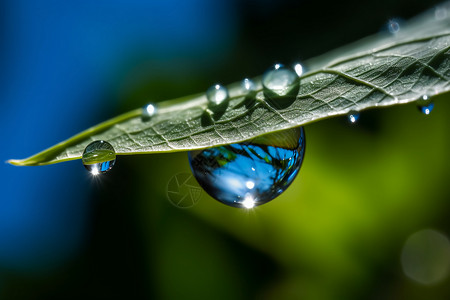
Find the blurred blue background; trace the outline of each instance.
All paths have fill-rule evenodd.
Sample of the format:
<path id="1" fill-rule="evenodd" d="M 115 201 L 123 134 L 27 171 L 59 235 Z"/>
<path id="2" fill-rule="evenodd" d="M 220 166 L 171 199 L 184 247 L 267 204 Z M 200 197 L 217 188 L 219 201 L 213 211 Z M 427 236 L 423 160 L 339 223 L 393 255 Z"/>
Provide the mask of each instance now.
<path id="1" fill-rule="evenodd" d="M 226 1 L 209 1 L 202 0 L 182 1 L 158 1 L 1 1 L 1 95 L 3 109 L 1 113 L 2 143 L 0 158 L 4 161 L 13 157 L 26 157 L 118 113 L 119 93 L 127 89 L 126 84 L 134 85 L 137 80 L 149 80 L 139 72 L 139 68 L 155 78 L 171 76 L 176 73 L 175 79 L 202 71 L 224 56 L 223 48 L 233 43 L 236 33 L 231 4 Z M 58 266 L 79 251 L 85 239 L 91 203 L 89 199 L 90 181 L 77 162 L 40 168 L 19 168 L 1 164 L 0 239 L 0 268 L 24 271 L 47 269 Z"/>
<path id="2" fill-rule="evenodd" d="M 88 127 L 147 102 L 168 99 L 202 91 L 217 81 L 227 84 L 247 76 L 259 75 L 272 63 L 280 61 L 288 63 L 309 58 L 378 31 L 386 20 L 393 17 L 409 18 L 436 2 L 412 1 L 347 1 L 343 3 L 332 1 L 213 1 L 201 0 L 119 1 L 33 1 L 0 1 L 0 96 L 2 107 L 0 114 L 1 142 L 0 159 L 24 158 L 55 144 Z M 2 162 L 0 173 L 0 295 L 7 299 L 59 299 L 69 297 L 124 299 L 128 294 L 133 298 L 196 295 L 195 285 L 188 278 L 173 278 L 175 265 L 162 266 L 153 256 L 170 263 L 174 258 L 171 251 L 187 251 L 186 255 L 206 254 L 209 263 L 194 261 L 181 268 L 200 268 L 212 276 L 216 282 L 197 295 L 218 295 L 247 299 L 273 276 L 301 281 L 303 286 L 313 286 L 312 280 L 302 280 L 279 267 L 282 258 L 270 255 L 270 251 L 256 250 L 252 238 L 237 236 L 212 223 L 207 217 L 200 217 L 166 207 L 160 209 L 142 204 L 143 194 L 136 186 L 145 187 L 144 174 L 150 170 L 163 174 L 162 184 L 185 157 L 177 156 L 166 166 L 160 162 L 172 160 L 167 154 L 154 159 L 131 158 L 120 167 L 119 161 L 114 173 L 100 182 L 93 182 L 79 161 L 42 167 L 15 167 Z M 375 135 L 381 118 L 373 113 L 364 128 L 364 135 Z M 164 229 L 187 225 L 195 233 L 165 236 Z M 185 288 L 195 286 L 184 294 L 171 291 L 171 280 Z M 166 201 L 156 187 L 146 192 L 155 196 L 151 201 Z M 179 249 L 178 240 L 185 241 L 183 250 Z M 244 284 L 238 278 L 254 278 Z M 340 16 L 335 12 L 344 7 Z M 80 285 L 86 294 L 78 291 Z"/>

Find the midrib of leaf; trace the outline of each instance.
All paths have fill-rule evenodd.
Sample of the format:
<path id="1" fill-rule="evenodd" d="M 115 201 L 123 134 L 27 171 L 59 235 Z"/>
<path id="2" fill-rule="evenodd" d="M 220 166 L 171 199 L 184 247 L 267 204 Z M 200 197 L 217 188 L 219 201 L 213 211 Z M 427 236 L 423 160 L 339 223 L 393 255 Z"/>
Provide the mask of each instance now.
<path id="1" fill-rule="evenodd" d="M 192 150 L 240 142 L 268 133 L 303 125 L 313 121 L 347 113 L 351 110 L 359 110 L 380 106 L 386 106 L 416 101 L 425 94 L 431 97 L 449 91 L 450 64 L 449 51 L 450 39 L 449 20 L 436 21 L 429 16 L 420 18 L 402 30 L 403 34 L 395 37 L 378 36 L 365 39 L 355 44 L 353 48 L 360 49 L 366 46 L 365 50 L 356 52 L 348 47 L 307 61 L 306 65 L 311 65 L 311 71 L 299 78 L 300 88 L 296 98 L 291 105 L 283 109 L 275 109 L 268 102 L 263 92 L 259 77 L 255 79 L 257 87 L 254 97 L 254 104 L 248 108 L 248 99 L 243 95 L 238 83 L 229 86 L 231 96 L 228 107 L 220 118 L 214 120 L 207 112 L 207 100 L 204 93 L 160 103 L 158 113 L 149 121 L 141 121 L 142 109 L 137 109 L 90 128 L 71 138 L 24 160 L 9 160 L 12 165 L 43 165 L 72 160 L 80 158 L 85 146 L 95 140 L 106 140 L 112 144 L 118 155 L 124 155 Z"/>

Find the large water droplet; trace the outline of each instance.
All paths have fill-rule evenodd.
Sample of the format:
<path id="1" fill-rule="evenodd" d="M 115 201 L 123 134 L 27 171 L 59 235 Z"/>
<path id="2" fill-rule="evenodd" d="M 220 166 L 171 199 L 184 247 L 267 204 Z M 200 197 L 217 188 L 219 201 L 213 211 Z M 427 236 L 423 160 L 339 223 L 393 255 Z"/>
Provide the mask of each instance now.
<path id="1" fill-rule="evenodd" d="M 112 169 L 115 163 L 116 159 L 116 154 L 114 149 L 112 145 L 106 141 L 98 140 L 100 141 L 95 141 L 89 144 L 85 149 L 82 156 L 82 161 L 85 168 L 90 171 L 92 175 L 96 175 L 107 172 Z"/>
<path id="2" fill-rule="evenodd" d="M 285 67 L 281 64 L 275 64 L 272 68 L 265 72 L 262 79 L 262 83 L 265 90 L 265 92 L 271 92 L 269 98 L 273 94 L 281 97 L 287 95 L 291 91 L 293 87 L 298 86 L 298 77 L 295 71 L 289 68 Z"/>
<path id="3" fill-rule="evenodd" d="M 157 108 L 156 104 L 152 103 L 148 103 L 143 107 L 142 118 L 143 121 L 147 121 L 151 119 L 157 112 Z"/>
<path id="4" fill-rule="evenodd" d="M 434 107 L 434 102 L 430 100 L 430 99 L 427 95 L 423 95 L 422 98 L 417 101 L 417 106 L 418 108 L 423 114 L 428 115 L 430 114 Z"/>
<path id="5" fill-rule="evenodd" d="M 228 89 L 220 84 L 216 84 L 212 86 L 206 91 L 206 95 L 208 100 L 210 104 L 215 105 L 219 105 L 226 101 L 229 97 Z"/>
<path id="6" fill-rule="evenodd" d="M 192 151 L 188 153 L 191 168 L 195 177 L 204 190 L 215 199 L 227 205 L 242 208 L 249 208 L 269 202 L 285 191 L 295 178 L 302 164 L 305 148 L 305 138 L 304 131 L 301 127 L 270 134 L 256 138 L 249 142 L 228 145 L 196 151 Z"/>
<path id="7" fill-rule="evenodd" d="M 359 120 L 360 116 L 360 113 L 356 111 L 350 111 L 348 115 L 348 119 L 350 123 L 355 123 Z"/>

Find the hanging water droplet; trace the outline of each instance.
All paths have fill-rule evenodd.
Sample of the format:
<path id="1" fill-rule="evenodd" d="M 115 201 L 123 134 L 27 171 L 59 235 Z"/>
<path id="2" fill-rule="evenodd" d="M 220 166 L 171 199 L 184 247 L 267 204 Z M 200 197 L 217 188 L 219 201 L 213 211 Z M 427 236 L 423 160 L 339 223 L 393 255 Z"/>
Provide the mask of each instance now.
<path id="1" fill-rule="evenodd" d="M 417 101 L 417 106 L 418 108 L 423 114 L 428 115 L 430 114 L 434 107 L 434 102 L 429 99 L 428 95 L 423 95 L 422 98 Z"/>
<path id="2" fill-rule="evenodd" d="M 157 109 L 156 104 L 152 103 L 148 103 L 143 107 L 142 118 L 143 121 L 147 121 L 151 119 L 157 112 Z"/>
<path id="3" fill-rule="evenodd" d="M 189 160 L 193 174 L 201 186 L 210 196 L 227 205 L 242 208 L 249 208 L 269 202 L 285 191 L 295 178 L 302 164 L 305 148 L 305 140 L 304 129 L 300 127 L 270 134 L 256 138 L 249 142 L 228 145 L 196 151 L 192 151 L 188 153 Z"/>
<path id="4" fill-rule="evenodd" d="M 281 97 L 285 96 L 290 93 L 293 87 L 298 86 L 298 77 L 294 70 L 288 68 L 281 64 L 275 64 L 272 68 L 265 72 L 262 78 L 262 82 L 265 92 L 270 92 L 268 96 L 270 99 L 273 95 Z"/>
<path id="5" fill-rule="evenodd" d="M 99 140 L 93 142 L 86 146 L 82 156 L 82 161 L 85 168 L 90 171 L 92 175 L 96 175 L 107 172 L 112 169 L 115 163 L 116 159 L 116 154 L 114 149 L 112 145 L 105 141 Z"/>
<path id="6" fill-rule="evenodd" d="M 360 113 L 356 111 L 350 111 L 348 115 L 348 119 L 350 123 L 355 123 L 359 120 L 360 116 Z"/>
<path id="7" fill-rule="evenodd" d="M 256 90 L 256 86 L 254 82 L 250 79 L 248 78 L 244 78 L 241 83 L 241 87 L 244 92 L 245 93 L 254 92 Z"/>
<path id="8" fill-rule="evenodd" d="M 400 31 L 400 21 L 396 19 L 390 19 L 387 24 L 387 28 L 390 33 L 395 35 L 396 34 Z"/>
<path id="9" fill-rule="evenodd" d="M 304 72 L 304 67 L 299 63 L 295 63 L 294 65 L 294 69 L 298 77 L 302 76 L 302 75 Z"/>
<path id="10" fill-rule="evenodd" d="M 229 97 L 228 89 L 220 84 L 216 84 L 212 86 L 206 91 L 206 95 L 208 100 L 210 104 L 215 105 L 219 105 L 228 99 Z"/>

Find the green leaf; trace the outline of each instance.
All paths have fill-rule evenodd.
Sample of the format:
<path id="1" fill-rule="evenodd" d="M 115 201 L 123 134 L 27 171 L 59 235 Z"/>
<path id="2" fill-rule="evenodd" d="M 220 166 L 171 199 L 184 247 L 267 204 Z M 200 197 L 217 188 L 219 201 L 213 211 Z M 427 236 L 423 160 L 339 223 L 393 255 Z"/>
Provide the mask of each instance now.
<path id="1" fill-rule="evenodd" d="M 141 120 L 142 109 L 134 110 L 93 127 L 73 137 L 24 160 L 9 160 L 10 164 L 26 166 L 51 164 L 80 158 L 86 145 L 95 140 L 105 140 L 112 144 L 118 155 L 123 155 L 183 151 L 240 142 L 269 133 L 299 126 L 315 121 L 333 116 L 346 114 L 352 110 L 358 111 L 372 107 L 396 105 L 416 101 L 426 94 L 430 97 L 448 92 L 450 88 L 449 80 L 450 76 L 450 19 L 436 20 L 433 14 L 427 13 L 404 26 L 397 35 L 380 34 L 362 40 L 354 44 L 307 61 L 310 71 L 299 78 L 299 92 L 280 108 L 268 100 L 264 94 L 259 78 L 255 79 L 257 91 L 250 96 L 243 93 L 238 83 L 229 85 L 230 99 L 224 110 L 212 112 L 208 107 L 206 96 L 201 94 L 160 103 L 157 114 L 149 120 Z"/>

